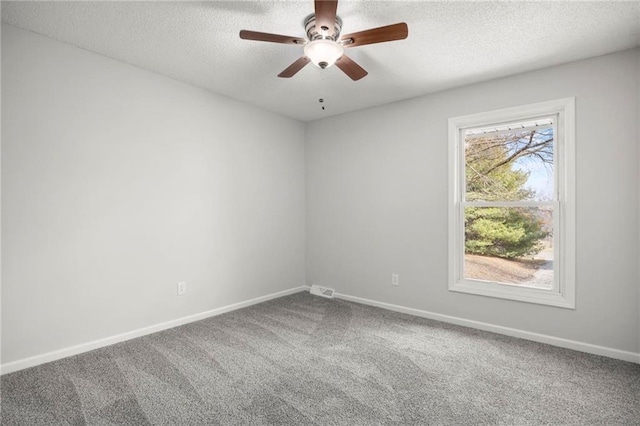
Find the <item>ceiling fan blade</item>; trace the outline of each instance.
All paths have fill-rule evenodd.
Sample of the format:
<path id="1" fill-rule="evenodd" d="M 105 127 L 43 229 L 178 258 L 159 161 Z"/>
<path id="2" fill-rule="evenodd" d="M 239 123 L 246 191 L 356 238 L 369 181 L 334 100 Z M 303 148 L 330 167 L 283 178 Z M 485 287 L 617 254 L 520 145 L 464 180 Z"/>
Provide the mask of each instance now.
<path id="1" fill-rule="evenodd" d="M 337 10 L 337 0 L 315 0 L 315 9 L 316 29 L 319 34 L 323 34 L 322 27 L 326 27 L 326 31 L 329 35 L 333 34 Z"/>
<path id="2" fill-rule="evenodd" d="M 346 55 L 342 54 L 344 55 L 336 61 L 335 65 L 339 68 L 353 80 L 356 81 L 366 76 L 369 73 Z"/>
<path id="3" fill-rule="evenodd" d="M 288 44 L 292 44 L 301 45 L 305 43 L 305 39 L 297 37 L 286 36 L 282 35 L 266 33 L 259 32 L 246 30 L 240 30 L 240 39 L 250 40 L 270 42 Z"/>
<path id="4" fill-rule="evenodd" d="M 306 65 L 311 61 L 307 56 L 303 56 L 297 60 L 279 74 L 278 73 L 278 77 L 289 78 L 295 75 L 299 71 Z"/>
<path id="5" fill-rule="evenodd" d="M 343 47 L 352 47 L 383 42 L 405 39 L 408 35 L 408 27 L 406 23 L 401 23 L 375 28 L 358 32 L 345 35 L 340 37 L 340 41 L 345 41 L 352 40 L 352 43 L 345 43 Z"/>

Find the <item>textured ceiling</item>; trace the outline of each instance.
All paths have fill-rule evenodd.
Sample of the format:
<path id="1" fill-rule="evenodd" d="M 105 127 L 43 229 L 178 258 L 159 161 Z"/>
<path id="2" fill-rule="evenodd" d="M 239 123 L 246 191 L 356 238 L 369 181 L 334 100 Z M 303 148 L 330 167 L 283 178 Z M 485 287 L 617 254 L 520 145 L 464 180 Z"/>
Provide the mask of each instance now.
<path id="1" fill-rule="evenodd" d="M 378 105 L 462 85 L 640 46 L 640 2 L 550 2 L 464 2 L 340 0 L 337 13 L 343 20 L 343 34 L 400 22 L 408 23 L 409 35 L 406 40 L 351 48 L 346 52 L 370 74 L 355 83 L 334 66 L 323 71 L 309 64 L 290 80 L 276 75 L 302 55 L 302 46 L 297 46 L 241 40 L 238 34 L 241 29 L 304 37 L 303 19 L 313 11 L 313 0 L 281 1 L 141 2 L 2 2 L 2 21 L 145 69 L 304 121 Z M 322 110 L 318 98 L 323 98 L 326 109 Z"/>

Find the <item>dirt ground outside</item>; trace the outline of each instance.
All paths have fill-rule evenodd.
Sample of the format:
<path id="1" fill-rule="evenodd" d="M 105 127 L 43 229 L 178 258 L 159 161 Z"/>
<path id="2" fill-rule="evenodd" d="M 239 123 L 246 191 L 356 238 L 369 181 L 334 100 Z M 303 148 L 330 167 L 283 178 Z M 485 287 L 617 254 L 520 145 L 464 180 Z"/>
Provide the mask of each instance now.
<path id="1" fill-rule="evenodd" d="M 511 260 L 495 257 L 465 254 L 465 278 L 512 284 L 531 284 L 542 269 L 549 269 L 549 261 L 544 259 L 517 259 Z"/>

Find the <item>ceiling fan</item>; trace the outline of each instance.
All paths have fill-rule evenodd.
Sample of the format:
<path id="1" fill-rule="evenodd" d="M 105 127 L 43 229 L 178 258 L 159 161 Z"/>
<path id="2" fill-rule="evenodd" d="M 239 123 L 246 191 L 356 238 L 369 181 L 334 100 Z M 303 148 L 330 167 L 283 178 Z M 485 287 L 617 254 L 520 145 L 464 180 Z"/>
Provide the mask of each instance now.
<path id="1" fill-rule="evenodd" d="M 308 39 L 246 30 L 240 30 L 240 39 L 289 44 L 304 46 L 304 55 L 297 60 L 279 74 L 278 77 L 289 78 L 293 76 L 310 62 L 323 69 L 330 67 L 334 64 L 355 81 L 364 77 L 369 73 L 344 53 L 344 49 L 370 44 L 405 39 L 408 35 L 408 28 L 405 22 L 371 29 L 340 36 L 342 21 L 337 15 L 337 6 L 338 0 L 315 0 L 315 13 L 307 17 L 303 23 Z"/>

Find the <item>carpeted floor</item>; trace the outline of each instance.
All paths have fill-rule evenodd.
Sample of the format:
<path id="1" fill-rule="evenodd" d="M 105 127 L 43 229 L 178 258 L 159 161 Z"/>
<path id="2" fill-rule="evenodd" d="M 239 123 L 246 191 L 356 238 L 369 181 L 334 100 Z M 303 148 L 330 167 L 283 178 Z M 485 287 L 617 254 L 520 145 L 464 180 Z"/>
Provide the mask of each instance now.
<path id="1" fill-rule="evenodd" d="M 263 424 L 374 425 L 571 424 L 640 425 L 640 365 L 634 364 L 428 320 L 335 299 L 331 300 L 300 293 L 1 377 L 2 425 L 259 425 Z"/>

